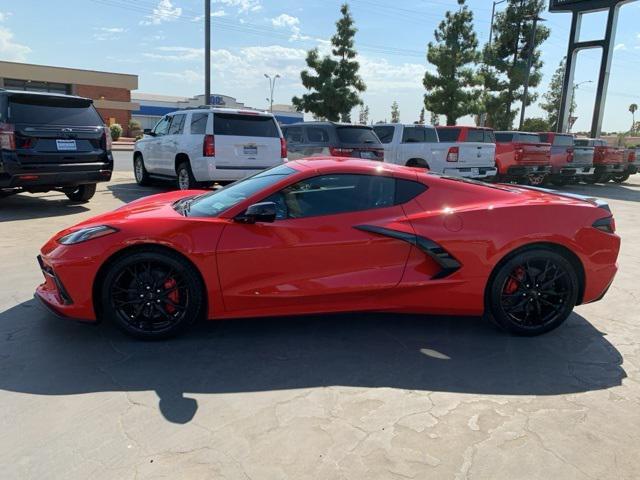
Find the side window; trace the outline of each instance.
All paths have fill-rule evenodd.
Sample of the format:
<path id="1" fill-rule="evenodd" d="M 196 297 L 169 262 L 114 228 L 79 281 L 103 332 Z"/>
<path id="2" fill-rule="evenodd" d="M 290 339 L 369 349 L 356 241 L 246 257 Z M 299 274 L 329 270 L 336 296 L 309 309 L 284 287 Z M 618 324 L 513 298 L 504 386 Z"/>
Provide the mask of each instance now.
<path id="1" fill-rule="evenodd" d="M 168 133 L 170 135 L 175 134 L 179 134 L 183 133 L 183 129 L 186 115 L 182 114 L 178 114 L 173 117 Z"/>
<path id="2" fill-rule="evenodd" d="M 383 144 L 387 144 L 392 142 L 395 131 L 395 126 L 374 126 L 373 128 L 375 133 Z"/>
<path id="3" fill-rule="evenodd" d="M 208 117 L 208 113 L 193 113 L 191 118 L 190 133 L 193 134 L 206 134 L 206 128 Z"/>
<path id="4" fill-rule="evenodd" d="M 484 133 L 484 142 L 487 143 L 495 143 L 496 141 L 494 132 L 490 130 L 485 130 Z"/>
<path id="5" fill-rule="evenodd" d="M 426 143 L 426 129 L 423 127 L 405 127 L 403 133 L 402 143 Z"/>
<path id="6" fill-rule="evenodd" d="M 287 127 L 287 128 L 284 134 L 286 139 L 288 143 L 293 145 L 295 144 L 299 144 L 303 143 L 303 132 L 302 127 Z"/>
<path id="7" fill-rule="evenodd" d="M 327 143 L 329 140 L 329 135 L 327 129 L 323 127 L 310 127 L 312 126 L 306 128 L 307 138 L 309 142 L 314 143 Z"/>
<path id="8" fill-rule="evenodd" d="M 469 129 L 467 132 L 466 142 L 479 142 L 484 143 L 484 132 L 483 130 L 475 129 Z"/>
<path id="9" fill-rule="evenodd" d="M 346 213 L 393 206 L 395 202 L 395 180 L 391 177 L 351 174 L 334 174 L 309 178 L 287 187 L 263 200 L 277 203 L 277 219 L 287 219 Z"/>
<path id="10" fill-rule="evenodd" d="M 158 136 L 166 135 L 169 129 L 170 124 L 171 120 L 171 117 L 167 116 L 165 116 L 158 122 L 154 128 L 154 133 Z"/>

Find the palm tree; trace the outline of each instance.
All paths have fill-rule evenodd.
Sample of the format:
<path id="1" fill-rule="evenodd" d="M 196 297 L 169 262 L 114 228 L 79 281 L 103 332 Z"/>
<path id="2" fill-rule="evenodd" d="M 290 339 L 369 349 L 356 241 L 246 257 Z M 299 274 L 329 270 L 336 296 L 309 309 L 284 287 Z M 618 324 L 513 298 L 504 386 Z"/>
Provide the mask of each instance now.
<path id="1" fill-rule="evenodd" d="M 631 132 L 634 132 L 635 130 L 636 125 L 635 120 L 635 113 L 638 109 L 638 105 L 634 103 L 629 106 L 629 111 L 632 115 L 633 120 L 632 123 Z"/>

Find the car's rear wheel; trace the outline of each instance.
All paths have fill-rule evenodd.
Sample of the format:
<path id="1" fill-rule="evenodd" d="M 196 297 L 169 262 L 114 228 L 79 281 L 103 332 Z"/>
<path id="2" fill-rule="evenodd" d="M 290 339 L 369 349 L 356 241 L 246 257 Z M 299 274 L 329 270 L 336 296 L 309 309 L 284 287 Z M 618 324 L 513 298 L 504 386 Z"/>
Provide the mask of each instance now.
<path id="1" fill-rule="evenodd" d="M 625 182 L 626 181 L 630 178 L 630 174 L 626 173 L 626 174 L 615 176 L 613 176 L 612 180 L 616 183 L 620 184 Z"/>
<path id="2" fill-rule="evenodd" d="M 74 202 L 86 202 L 90 200 L 95 194 L 96 190 L 96 184 L 84 184 L 86 185 L 81 185 L 71 190 L 63 191 L 68 198 L 68 199 Z"/>
<path id="3" fill-rule="evenodd" d="M 134 173 L 135 179 L 138 185 L 145 186 L 150 184 L 150 178 L 148 173 L 144 164 L 144 160 L 141 154 L 137 154 L 134 158 Z"/>
<path id="4" fill-rule="evenodd" d="M 550 183 L 556 186 L 560 187 L 565 186 L 569 183 L 570 183 L 571 178 L 569 177 L 555 177 L 550 180 Z"/>
<path id="5" fill-rule="evenodd" d="M 122 330 L 135 337 L 143 339 L 159 339 L 171 337 L 180 333 L 199 317 L 203 304 L 203 287 L 198 273 L 193 266 L 176 254 L 149 249 L 118 258 L 109 268 L 105 276 L 101 291 L 102 310 L 106 317 L 113 320 Z"/>
<path id="6" fill-rule="evenodd" d="M 538 335 L 554 329 L 564 322 L 571 313 L 578 299 L 579 283 L 575 268 L 569 260 L 557 252 L 546 249 L 533 249 L 519 253 L 501 265 L 493 276 L 487 292 L 487 313 L 498 326 L 514 334 L 529 336 Z"/>
<path id="7" fill-rule="evenodd" d="M 183 190 L 187 190 L 199 188 L 199 184 L 195 179 L 192 172 L 191 168 L 188 162 L 184 162 L 179 164 L 176 170 L 177 178 L 177 185 L 178 189 Z"/>

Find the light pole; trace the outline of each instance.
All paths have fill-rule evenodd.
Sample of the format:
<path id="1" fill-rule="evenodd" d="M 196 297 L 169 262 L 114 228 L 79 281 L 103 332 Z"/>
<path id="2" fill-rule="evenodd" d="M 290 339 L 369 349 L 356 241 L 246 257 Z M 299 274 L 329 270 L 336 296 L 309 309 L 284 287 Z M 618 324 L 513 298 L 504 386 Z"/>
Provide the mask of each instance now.
<path id="1" fill-rule="evenodd" d="M 211 33 L 211 17 L 210 13 L 211 5 L 211 0 L 205 0 L 205 64 L 205 105 L 210 105 L 211 101 L 211 87 L 210 83 L 211 75 L 211 67 L 210 63 L 211 57 L 210 49 Z"/>
<path id="2" fill-rule="evenodd" d="M 524 122 L 525 116 L 526 105 L 528 98 L 528 94 L 529 82 L 534 53 L 535 51 L 535 41 L 538 21 L 544 21 L 546 20 L 536 15 L 529 18 L 533 20 L 530 42 L 525 79 L 524 88 L 519 127 L 519 130 L 522 130 Z"/>
<path id="3" fill-rule="evenodd" d="M 587 80 L 573 85 L 571 97 L 569 105 L 570 105 L 569 114 L 569 120 L 567 128 L 567 133 L 571 133 L 572 128 L 573 124 L 571 120 L 573 117 L 574 111 L 574 107 L 573 105 L 575 97 L 575 93 L 579 86 L 585 84 L 589 83 L 593 83 L 593 81 L 591 80 Z"/>
<path id="4" fill-rule="evenodd" d="M 274 91 L 276 80 L 281 77 L 279 76 L 281 75 L 277 74 L 273 77 L 265 73 L 264 76 L 268 79 L 269 83 L 269 88 L 270 96 L 266 99 L 269 103 L 270 107 L 270 112 L 273 112 Z"/>
<path id="5" fill-rule="evenodd" d="M 490 28 L 489 38 L 488 43 L 488 47 L 491 47 L 492 41 L 493 31 L 494 27 L 495 13 L 496 6 L 507 1 L 508 0 L 496 0 L 498 1 L 493 1 L 492 8 Z M 480 116 L 480 126 L 484 127 L 486 122 L 487 114 L 485 110 Z M 483 97 L 487 96 L 486 95 L 486 85 L 483 89 Z M 485 67 L 486 69 L 486 62 Z M 484 64 L 484 59 L 483 62 Z"/>

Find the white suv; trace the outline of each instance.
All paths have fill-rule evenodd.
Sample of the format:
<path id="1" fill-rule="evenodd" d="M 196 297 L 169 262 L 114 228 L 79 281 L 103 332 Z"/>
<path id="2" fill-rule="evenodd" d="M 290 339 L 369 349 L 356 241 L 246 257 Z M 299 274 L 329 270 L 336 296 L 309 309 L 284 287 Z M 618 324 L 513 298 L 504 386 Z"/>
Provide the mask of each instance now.
<path id="1" fill-rule="evenodd" d="M 286 161 L 286 143 L 277 122 L 272 114 L 258 111 L 203 107 L 196 109 L 182 110 L 165 115 L 155 126 L 151 132 L 136 142 L 133 157 L 135 179 L 139 185 L 148 185 L 153 178 L 177 180 L 177 188 L 185 190 L 217 182 L 235 181 Z"/>

